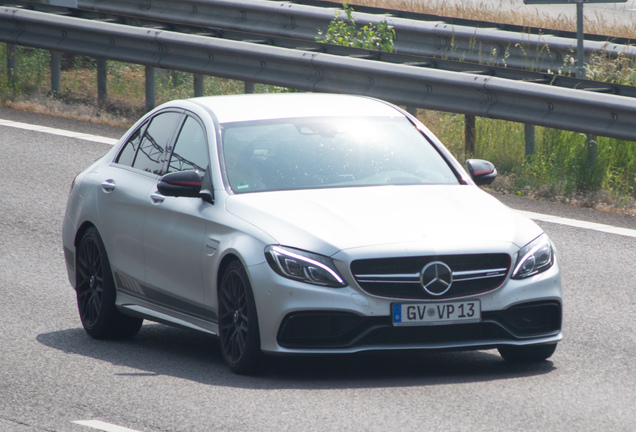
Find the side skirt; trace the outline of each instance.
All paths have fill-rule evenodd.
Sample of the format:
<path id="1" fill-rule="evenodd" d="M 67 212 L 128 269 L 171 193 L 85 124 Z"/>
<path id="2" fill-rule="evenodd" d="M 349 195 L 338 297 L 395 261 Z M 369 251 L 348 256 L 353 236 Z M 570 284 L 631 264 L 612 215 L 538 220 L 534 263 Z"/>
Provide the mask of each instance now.
<path id="1" fill-rule="evenodd" d="M 218 322 L 204 319 L 179 312 L 153 304 L 119 291 L 117 294 L 117 307 L 123 314 L 134 316 L 168 325 L 191 329 L 214 335 L 218 335 Z"/>

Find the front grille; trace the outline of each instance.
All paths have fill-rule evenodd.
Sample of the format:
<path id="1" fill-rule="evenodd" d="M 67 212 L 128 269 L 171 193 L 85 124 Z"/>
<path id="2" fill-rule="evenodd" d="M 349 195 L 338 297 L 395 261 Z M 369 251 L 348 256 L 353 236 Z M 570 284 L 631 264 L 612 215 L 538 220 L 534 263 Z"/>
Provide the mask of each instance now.
<path id="1" fill-rule="evenodd" d="M 480 343 L 487 345 L 493 343 L 490 341 L 512 341 L 516 339 L 503 328 L 495 323 L 489 322 L 438 326 L 394 327 L 388 325 L 369 332 L 355 343 L 359 346 L 387 346 L 414 345 L 445 344 L 456 345 Z"/>
<path id="2" fill-rule="evenodd" d="M 470 254 L 466 255 L 453 255 L 356 260 L 351 265 L 351 270 L 357 282 L 363 290 L 370 294 L 390 298 L 413 299 L 440 299 L 462 297 L 490 291 L 495 289 L 503 283 L 508 273 L 511 261 L 509 254 Z M 422 282 L 422 271 L 429 263 L 440 262 L 449 267 L 452 273 L 452 284 L 448 290 L 439 295 L 425 291 Z"/>
<path id="3" fill-rule="evenodd" d="M 496 322 L 486 322 L 437 326 L 393 327 L 389 317 L 363 317 L 349 313 L 335 312 L 299 312 L 288 315 L 279 329 L 278 342 L 282 347 L 305 349 L 323 349 L 334 348 L 387 346 L 420 345 L 424 348 L 428 345 L 441 343 L 458 345 L 483 342 L 489 344 L 494 340 L 512 341 L 517 338 Z"/>

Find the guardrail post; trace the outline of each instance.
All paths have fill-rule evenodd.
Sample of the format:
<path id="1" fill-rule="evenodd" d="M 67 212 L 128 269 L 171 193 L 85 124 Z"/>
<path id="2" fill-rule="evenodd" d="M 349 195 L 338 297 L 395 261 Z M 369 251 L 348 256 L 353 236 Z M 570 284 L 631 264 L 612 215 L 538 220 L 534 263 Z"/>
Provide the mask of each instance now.
<path id="1" fill-rule="evenodd" d="M 193 78 L 194 94 L 195 97 L 199 97 L 204 96 L 204 85 L 203 87 L 204 76 L 201 74 L 193 74 Z"/>
<path id="2" fill-rule="evenodd" d="M 588 0 L 576 0 L 577 16 L 577 57 L 576 78 L 581 79 L 585 79 L 586 73 L 584 58 L 584 23 L 583 2 Z M 598 150 L 597 147 L 597 136 L 593 135 L 587 135 L 587 145 L 590 167 L 593 167 L 596 162 Z"/>
<path id="3" fill-rule="evenodd" d="M 17 60 L 16 45 L 8 43 L 6 45 L 7 74 L 7 78 L 9 83 L 13 83 L 17 75 Z"/>
<path id="4" fill-rule="evenodd" d="M 526 159 L 533 155 L 535 151 L 535 125 L 525 124 L 524 126 L 525 148 L 525 155 Z"/>
<path id="5" fill-rule="evenodd" d="M 588 0 L 576 0 L 577 20 L 577 63 L 575 73 L 577 78 L 581 79 L 585 79 L 584 48 L 584 35 L 583 31 L 584 25 L 583 2 Z"/>
<path id="6" fill-rule="evenodd" d="M 98 106 L 102 106 L 106 99 L 107 95 L 107 63 L 106 59 L 102 58 L 96 58 L 97 68 L 97 94 Z"/>
<path id="7" fill-rule="evenodd" d="M 476 120 L 475 116 L 471 115 L 465 115 L 465 158 L 472 158 L 475 154 L 476 128 Z"/>
<path id="8" fill-rule="evenodd" d="M 415 117 L 417 117 L 417 109 L 418 108 L 409 106 L 405 108 L 407 112 Z"/>
<path id="9" fill-rule="evenodd" d="M 51 95 L 56 96 L 61 92 L 61 53 L 58 51 L 50 51 L 50 58 L 51 80 Z"/>
<path id="10" fill-rule="evenodd" d="M 145 79 L 146 99 L 145 108 L 147 112 L 155 108 L 155 102 L 156 98 L 155 89 L 155 68 L 151 66 L 145 66 Z"/>
<path id="11" fill-rule="evenodd" d="M 247 94 L 251 94 L 255 92 L 255 90 L 254 83 L 252 82 L 245 81 L 244 86 L 244 93 Z"/>

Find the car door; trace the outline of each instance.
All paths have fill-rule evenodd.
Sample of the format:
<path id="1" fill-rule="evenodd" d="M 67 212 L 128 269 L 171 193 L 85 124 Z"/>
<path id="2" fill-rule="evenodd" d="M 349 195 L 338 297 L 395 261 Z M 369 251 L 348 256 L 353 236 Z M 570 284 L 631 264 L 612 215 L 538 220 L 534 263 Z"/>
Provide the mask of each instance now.
<path id="1" fill-rule="evenodd" d="M 143 231 L 146 266 L 146 285 L 153 293 L 152 302 L 176 312 L 199 318 L 207 319 L 211 316 L 202 306 L 204 299 L 203 257 L 205 253 L 206 225 L 207 221 L 203 214 L 210 204 L 197 197 L 174 197 L 160 195 L 155 185 L 149 194 L 149 205 L 147 209 Z M 197 170 L 203 176 L 209 165 L 208 145 L 204 125 L 193 115 L 186 115 L 176 139 L 172 153 L 168 162 L 166 172 Z"/>
<path id="2" fill-rule="evenodd" d="M 114 276 L 117 289 L 136 296 L 146 297 L 142 284 L 145 277 L 145 265 L 143 239 L 143 229 L 148 197 L 165 167 L 169 146 L 183 117 L 183 113 L 170 111 L 160 113 L 150 119 L 133 132 L 114 161 L 100 176 L 101 186 L 98 199 L 99 224 Z"/>

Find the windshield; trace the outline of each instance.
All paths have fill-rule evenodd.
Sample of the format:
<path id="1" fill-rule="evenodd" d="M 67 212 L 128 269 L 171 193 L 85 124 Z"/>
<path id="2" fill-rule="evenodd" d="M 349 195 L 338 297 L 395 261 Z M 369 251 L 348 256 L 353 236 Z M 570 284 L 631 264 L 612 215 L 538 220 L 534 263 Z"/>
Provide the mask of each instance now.
<path id="1" fill-rule="evenodd" d="M 443 158 L 414 125 L 404 117 L 351 117 L 343 118 L 318 117 L 230 123 L 222 126 L 222 153 L 228 181 L 232 190 L 236 193 L 317 188 L 409 184 L 459 184 L 458 179 Z"/>

